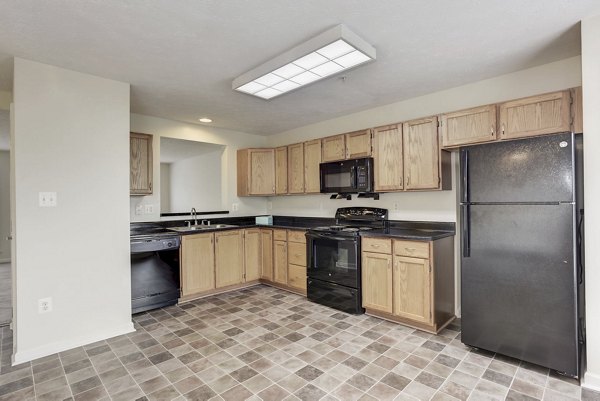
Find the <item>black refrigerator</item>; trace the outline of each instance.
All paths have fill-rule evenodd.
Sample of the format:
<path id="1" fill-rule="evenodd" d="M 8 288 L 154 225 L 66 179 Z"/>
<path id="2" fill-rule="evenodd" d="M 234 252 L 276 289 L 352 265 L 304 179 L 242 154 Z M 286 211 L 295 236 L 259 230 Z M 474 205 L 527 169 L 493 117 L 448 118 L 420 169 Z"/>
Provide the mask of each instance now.
<path id="1" fill-rule="evenodd" d="M 461 281 L 462 342 L 471 346 L 491 351 L 550 368 L 568 376 L 579 377 L 584 336 L 583 315 L 583 263 L 581 249 L 583 239 L 582 142 L 581 135 L 562 134 L 461 148 L 461 234 L 462 238 Z"/>

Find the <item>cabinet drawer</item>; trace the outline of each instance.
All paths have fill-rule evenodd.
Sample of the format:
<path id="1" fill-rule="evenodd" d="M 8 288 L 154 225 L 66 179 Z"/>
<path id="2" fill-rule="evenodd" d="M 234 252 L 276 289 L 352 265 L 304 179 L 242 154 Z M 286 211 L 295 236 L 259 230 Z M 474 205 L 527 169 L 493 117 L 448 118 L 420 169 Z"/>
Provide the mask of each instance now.
<path id="1" fill-rule="evenodd" d="M 273 232 L 273 236 L 274 240 L 278 240 L 285 241 L 287 240 L 286 230 L 280 229 L 274 229 Z"/>
<path id="2" fill-rule="evenodd" d="M 384 253 L 391 254 L 392 248 L 391 239 L 375 238 L 362 238 L 362 252 L 371 252 Z"/>
<path id="3" fill-rule="evenodd" d="M 292 264 L 288 264 L 288 286 L 292 287 L 305 290 L 307 286 L 306 267 L 304 266 L 300 266 Z"/>
<path id="4" fill-rule="evenodd" d="M 394 255 L 405 256 L 409 257 L 422 258 L 426 259 L 429 258 L 429 243 L 427 242 L 408 241 L 400 240 L 394 240 Z"/>
<path id="5" fill-rule="evenodd" d="M 288 262 L 295 265 L 306 266 L 306 245 L 302 243 L 294 242 L 288 242 Z"/>
<path id="6" fill-rule="evenodd" d="M 288 241 L 293 242 L 307 243 L 306 242 L 305 231 L 298 231 L 288 230 L 287 233 L 288 237 Z"/>

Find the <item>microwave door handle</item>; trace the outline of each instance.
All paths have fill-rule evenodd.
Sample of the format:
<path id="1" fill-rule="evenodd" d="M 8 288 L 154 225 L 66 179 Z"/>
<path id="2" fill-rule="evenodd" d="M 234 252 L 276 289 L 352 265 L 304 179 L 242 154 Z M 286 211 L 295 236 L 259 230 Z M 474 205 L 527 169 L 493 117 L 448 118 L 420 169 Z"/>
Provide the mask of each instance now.
<path id="1" fill-rule="evenodd" d="M 350 176 L 351 186 L 354 190 L 355 189 L 357 188 L 356 175 L 355 173 L 356 167 L 354 164 L 350 169 Z"/>

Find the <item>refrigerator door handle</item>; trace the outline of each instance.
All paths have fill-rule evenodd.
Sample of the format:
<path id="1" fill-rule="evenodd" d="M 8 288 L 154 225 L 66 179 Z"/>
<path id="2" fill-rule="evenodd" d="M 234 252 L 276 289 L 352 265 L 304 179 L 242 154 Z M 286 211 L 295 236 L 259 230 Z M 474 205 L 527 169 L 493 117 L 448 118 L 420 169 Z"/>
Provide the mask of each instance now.
<path id="1" fill-rule="evenodd" d="M 471 229 L 470 224 L 470 205 L 462 205 L 462 239 L 463 257 L 466 258 L 470 257 L 470 233 Z"/>
<path id="2" fill-rule="evenodd" d="M 461 197 L 462 202 L 470 202 L 469 183 L 469 153 L 468 149 L 461 149 L 462 164 L 461 162 L 462 169 L 461 173 L 462 183 L 461 181 L 462 187 L 462 192 Z"/>

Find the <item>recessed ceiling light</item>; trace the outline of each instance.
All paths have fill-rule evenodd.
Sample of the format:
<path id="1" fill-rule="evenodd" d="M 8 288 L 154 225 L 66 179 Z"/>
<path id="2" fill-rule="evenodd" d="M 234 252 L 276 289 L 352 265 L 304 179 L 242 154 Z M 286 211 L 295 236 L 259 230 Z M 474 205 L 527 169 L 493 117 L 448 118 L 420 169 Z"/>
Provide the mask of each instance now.
<path id="1" fill-rule="evenodd" d="M 307 41 L 251 70 L 235 79 L 232 84 L 232 89 L 265 99 L 270 99 L 317 81 L 376 59 L 376 52 L 374 48 L 343 25 L 339 25 Z"/>
<path id="2" fill-rule="evenodd" d="M 212 121 L 212 119 L 208 118 L 200 118 L 198 119 L 200 122 L 207 123 L 211 123 Z"/>

